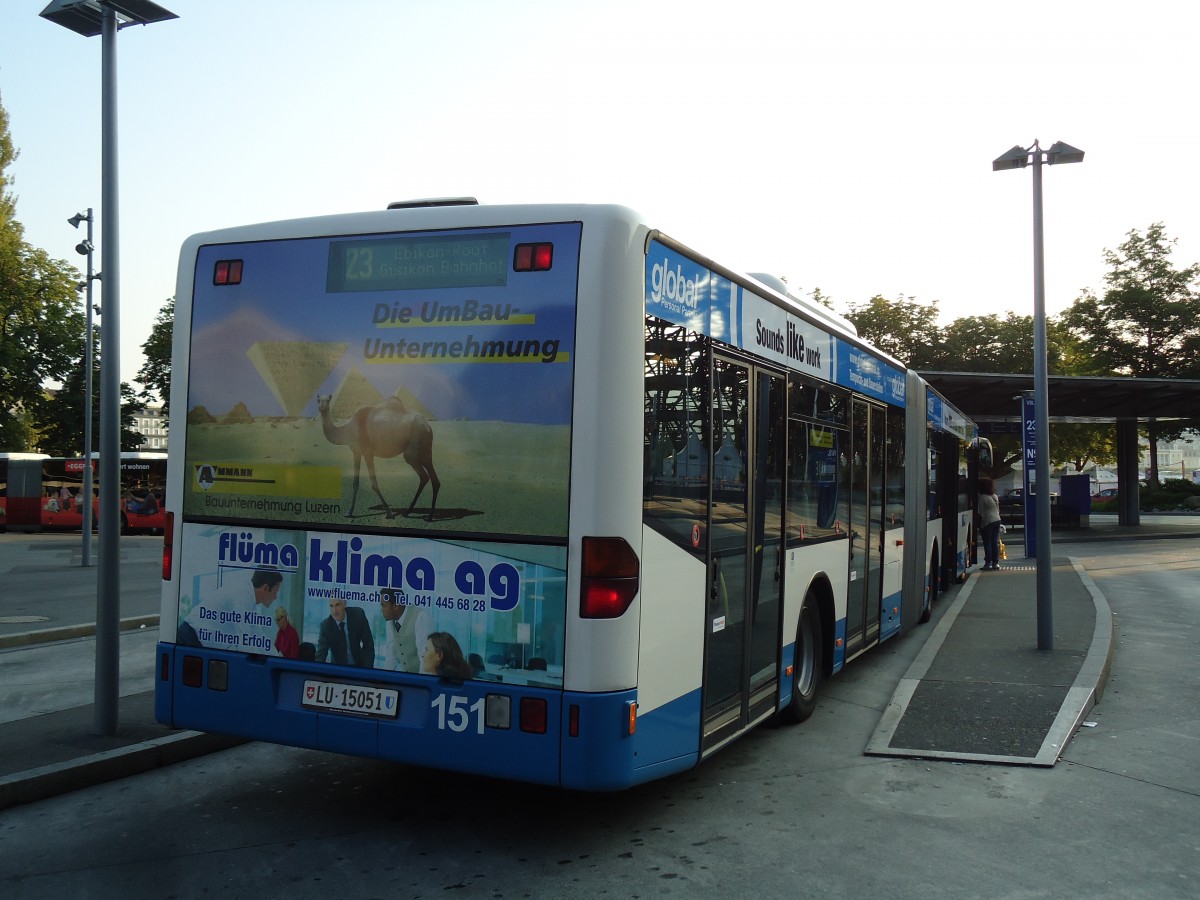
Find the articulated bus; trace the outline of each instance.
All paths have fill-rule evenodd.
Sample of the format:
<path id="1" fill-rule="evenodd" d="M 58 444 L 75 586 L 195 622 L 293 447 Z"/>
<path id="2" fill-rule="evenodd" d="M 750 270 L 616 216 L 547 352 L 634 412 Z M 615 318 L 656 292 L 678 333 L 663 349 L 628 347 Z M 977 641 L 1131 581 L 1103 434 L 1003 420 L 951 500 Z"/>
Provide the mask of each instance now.
<path id="1" fill-rule="evenodd" d="M 689 769 L 763 721 L 811 716 L 823 682 L 861 653 L 923 620 L 939 590 L 974 565 L 972 468 L 988 462 L 974 426 L 914 373 L 858 338 L 848 322 L 767 282 L 720 266 L 615 205 L 493 206 L 466 200 L 395 204 L 386 210 L 234 228 L 192 236 L 181 249 L 174 337 L 172 434 L 155 716 L 164 724 L 419 765 L 588 790 L 619 789 Z"/>
<path id="2" fill-rule="evenodd" d="M 84 458 L 58 457 L 29 453 L 0 453 L 0 526 L 16 532 L 30 532 L 60 530 L 80 530 L 83 526 L 84 483 L 85 463 Z M 121 500 L 119 505 L 122 532 L 147 531 L 162 533 L 165 523 L 165 511 L 160 501 L 165 492 L 167 457 L 165 453 L 129 451 L 120 454 Z M 99 455 L 94 455 L 91 460 L 93 469 L 93 528 L 98 523 Z"/>

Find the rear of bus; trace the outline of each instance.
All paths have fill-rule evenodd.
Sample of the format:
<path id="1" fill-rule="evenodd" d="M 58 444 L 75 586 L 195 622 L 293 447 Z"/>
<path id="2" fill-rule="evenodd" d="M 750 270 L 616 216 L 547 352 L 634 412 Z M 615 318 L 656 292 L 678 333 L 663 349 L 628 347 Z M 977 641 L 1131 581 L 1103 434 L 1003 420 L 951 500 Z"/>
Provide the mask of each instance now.
<path id="1" fill-rule="evenodd" d="M 164 724 L 433 767 L 590 789 L 620 788 L 663 772 L 636 752 L 637 713 L 644 229 L 621 208 L 433 206 L 253 226 L 194 236 L 182 248 L 177 294 L 161 639 L 158 648 L 156 716 Z"/>

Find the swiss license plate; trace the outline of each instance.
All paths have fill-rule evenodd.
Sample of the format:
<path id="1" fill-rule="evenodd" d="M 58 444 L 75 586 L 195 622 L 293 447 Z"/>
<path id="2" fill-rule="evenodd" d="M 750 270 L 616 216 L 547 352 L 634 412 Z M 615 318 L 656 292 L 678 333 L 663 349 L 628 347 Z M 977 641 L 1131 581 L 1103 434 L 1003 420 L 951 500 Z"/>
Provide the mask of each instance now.
<path id="1" fill-rule="evenodd" d="M 399 709 L 399 694 L 397 690 L 369 686 L 313 680 L 306 680 L 303 686 L 302 705 L 309 708 L 328 709 L 363 715 L 396 719 Z"/>

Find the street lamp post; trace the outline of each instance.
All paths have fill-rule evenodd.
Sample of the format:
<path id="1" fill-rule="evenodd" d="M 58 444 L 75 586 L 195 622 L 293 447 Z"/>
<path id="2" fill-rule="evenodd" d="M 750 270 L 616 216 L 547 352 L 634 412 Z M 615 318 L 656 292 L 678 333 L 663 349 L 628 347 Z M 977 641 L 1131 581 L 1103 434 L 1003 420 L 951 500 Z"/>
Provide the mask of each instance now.
<path id="1" fill-rule="evenodd" d="M 78 213 L 68 219 L 68 223 L 77 229 L 82 221 L 87 223 L 86 239 L 75 247 L 78 253 L 86 256 L 85 302 L 86 306 L 86 335 L 84 357 L 85 370 L 83 455 L 84 463 L 82 497 L 83 535 L 81 567 L 90 567 L 93 514 L 92 426 L 93 366 L 93 281 L 101 277 L 93 271 L 94 244 L 93 239 L 93 209 L 89 207 L 86 214 Z"/>
<path id="2" fill-rule="evenodd" d="M 994 171 L 1022 168 L 1033 164 L 1034 307 L 1034 398 L 1036 459 L 1034 500 L 1036 505 L 1036 582 L 1038 649 L 1053 650 L 1052 580 L 1050 491 L 1049 486 L 1050 471 L 1046 319 L 1045 310 L 1042 166 L 1083 161 L 1084 152 L 1062 142 L 1057 142 L 1044 152 L 1036 140 L 1030 148 L 1015 146 L 992 162 Z"/>
<path id="3" fill-rule="evenodd" d="M 115 735 L 118 725 L 120 592 L 119 549 L 120 525 L 120 312 L 116 44 L 117 28 L 135 24 L 148 24 L 178 17 L 150 0 L 53 0 L 39 15 L 85 37 L 102 35 L 102 203 L 104 231 L 102 266 L 104 277 L 104 351 L 101 358 L 100 413 L 100 489 L 99 558 L 97 598 L 94 729 L 99 735 Z"/>

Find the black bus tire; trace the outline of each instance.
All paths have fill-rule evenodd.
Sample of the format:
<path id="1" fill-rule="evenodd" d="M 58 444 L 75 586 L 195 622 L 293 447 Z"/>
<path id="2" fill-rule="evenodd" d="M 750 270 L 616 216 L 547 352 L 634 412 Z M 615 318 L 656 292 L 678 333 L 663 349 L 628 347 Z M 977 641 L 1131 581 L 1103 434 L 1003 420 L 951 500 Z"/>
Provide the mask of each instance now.
<path id="1" fill-rule="evenodd" d="M 936 546 L 930 558 L 928 589 L 925 593 L 925 603 L 919 619 L 919 623 L 927 623 L 931 619 L 933 607 L 939 593 L 940 581 L 939 561 Z"/>
<path id="2" fill-rule="evenodd" d="M 791 703 L 781 711 L 781 719 L 787 723 L 796 724 L 807 720 L 815 711 L 824 674 L 824 650 L 820 612 L 816 597 L 809 591 L 803 602 L 798 622 L 795 649 Z"/>

